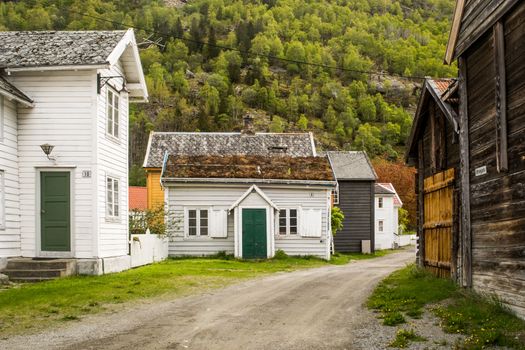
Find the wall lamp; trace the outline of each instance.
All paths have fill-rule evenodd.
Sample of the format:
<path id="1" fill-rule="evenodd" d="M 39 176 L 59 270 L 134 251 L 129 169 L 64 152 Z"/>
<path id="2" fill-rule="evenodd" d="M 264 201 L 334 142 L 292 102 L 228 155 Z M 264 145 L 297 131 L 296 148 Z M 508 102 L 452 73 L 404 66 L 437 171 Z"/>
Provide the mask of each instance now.
<path id="1" fill-rule="evenodd" d="M 56 158 L 51 156 L 50 155 L 55 146 L 51 145 L 46 143 L 47 144 L 44 144 L 40 145 L 40 147 L 49 160 L 56 160 Z"/>

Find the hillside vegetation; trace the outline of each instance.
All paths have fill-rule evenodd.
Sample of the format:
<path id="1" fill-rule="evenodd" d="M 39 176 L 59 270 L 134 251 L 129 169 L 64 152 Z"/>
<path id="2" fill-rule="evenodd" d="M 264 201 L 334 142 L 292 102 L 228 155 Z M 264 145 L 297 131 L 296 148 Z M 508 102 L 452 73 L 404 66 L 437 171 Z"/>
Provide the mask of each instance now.
<path id="1" fill-rule="evenodd" d="M 189 131 L 226 131 L 240 129 L 244 113 L 254 114 L 259 131 L 313 131 L 320 146 L 326 149 L 366 149 L 372 156 L 399 157 L 409 132 L 420 80 L 402 78 L 398 76 L 453 76 L 457 68 L 442 65 L 442 59 L 453 9 L 453 0 L 190 0 L 182 7 L 182 2 L 146 0 L 30 0 L 0 3 L 0 30 L 59 30 L 124 29 L 120 23 L 135 25 L 151 98 L 151 104 L 133 107 L 131 118 L 131 158 L 134 164 L 141 164 L 149 130 Z M 370 71 L 384 74 L 362 73 Z"/>

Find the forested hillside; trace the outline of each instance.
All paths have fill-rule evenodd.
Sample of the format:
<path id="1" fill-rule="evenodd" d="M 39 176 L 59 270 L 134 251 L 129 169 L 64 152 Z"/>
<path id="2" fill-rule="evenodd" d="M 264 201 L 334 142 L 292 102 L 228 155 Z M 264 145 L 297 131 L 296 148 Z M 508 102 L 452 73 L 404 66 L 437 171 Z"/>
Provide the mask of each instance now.
<path id="1" fill-rule="evenodd" d="M 0 2 L 0 30 L 61 30 L 122 29 L 129 25 L 136 26 L 152 103 L 133 107 L 131 118 L 131 158 L 134 164 L 141 164 L 149 130 L 192 131 L 225 131 L 239 129 L 243 115 L 248 112 L 255 116 L 258 131 L 313 131 L 320 146 L 326 149 L 365 149 L 373 156 L 398 157 L 409 132 L 417 96 L 418 79 L 407 79 L 399 76 L 453 76 L 457 69 L 441 64 L 453 8 L 453 0 L 190 0 L 185 4 L 180 1 L 129 0 L 29 0 Z"/>

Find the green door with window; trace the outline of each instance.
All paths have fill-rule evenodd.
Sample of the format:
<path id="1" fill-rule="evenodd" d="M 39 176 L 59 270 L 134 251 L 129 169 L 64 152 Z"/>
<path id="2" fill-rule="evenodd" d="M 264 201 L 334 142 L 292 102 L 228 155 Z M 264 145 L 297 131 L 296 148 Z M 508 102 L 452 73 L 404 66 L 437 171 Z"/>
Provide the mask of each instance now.
<path id="1" fill-rule="evenodd" d="M 41 172 L 40 177 L 41 191 L 40 195 L 41 223 L 41 251 L 66 252 L 70 251 L 71 240 L 70 229 L 70 172 Z"/>
<path id="2" fill-rule="evenodd" d="M 266 209 L 242 209 L 242 253 L 244 259 L 263 259 L 267 258 L 267 237 L 266 214 Z"/>

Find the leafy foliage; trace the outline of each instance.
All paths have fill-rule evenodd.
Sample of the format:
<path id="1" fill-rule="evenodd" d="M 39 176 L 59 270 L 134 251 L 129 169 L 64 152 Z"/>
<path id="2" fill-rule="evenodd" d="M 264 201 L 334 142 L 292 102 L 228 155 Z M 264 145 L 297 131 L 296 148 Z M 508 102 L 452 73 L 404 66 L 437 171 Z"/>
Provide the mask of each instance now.
<path id="1" fill-rule="evenodd" d="M 338 207 L 333 207 L 331 211 L 331 224 L 332 234 L 335 236 L 337 232 L 341 230 L 343 228 L 344 214 L 340 208 Z"/>
<path id="2" fill-rule="evenodd" d="M 150 96 L 150 104 L 133 107 L 131 111 L 131 159 L 133 164 L 141 164 L 149 131 L 228 131 L 240 128 L 242 113 L 255 113 L 259 121 L 256 125 L 262 131 L 313 131 L 319 143 L 326 149 L 366 149 L 372 156 L 379 155 L 396 158 L 406 139 L 412 122 L 411 114 L 416 98 L 414 91 L 418 81 L 399 79 L 394 75 L 437 76 L 455 76 L 455 67 L 441 65 L 454 0 L 327 0 L 323 1 L 267 0 L 194 0 L 179 8 L 169 7 L 159 0 L 33 0 L 0 2 L 0 30 L 60 30 L 123 29 L 122 23 L 135 25 Z M 383 72 L 388 76 L 364 73 L 371 70 Z M 305 65 L 300 61 L 308 61 L 314 65 Z M 97 16 L 104 20 L 81 15 Z"/>

